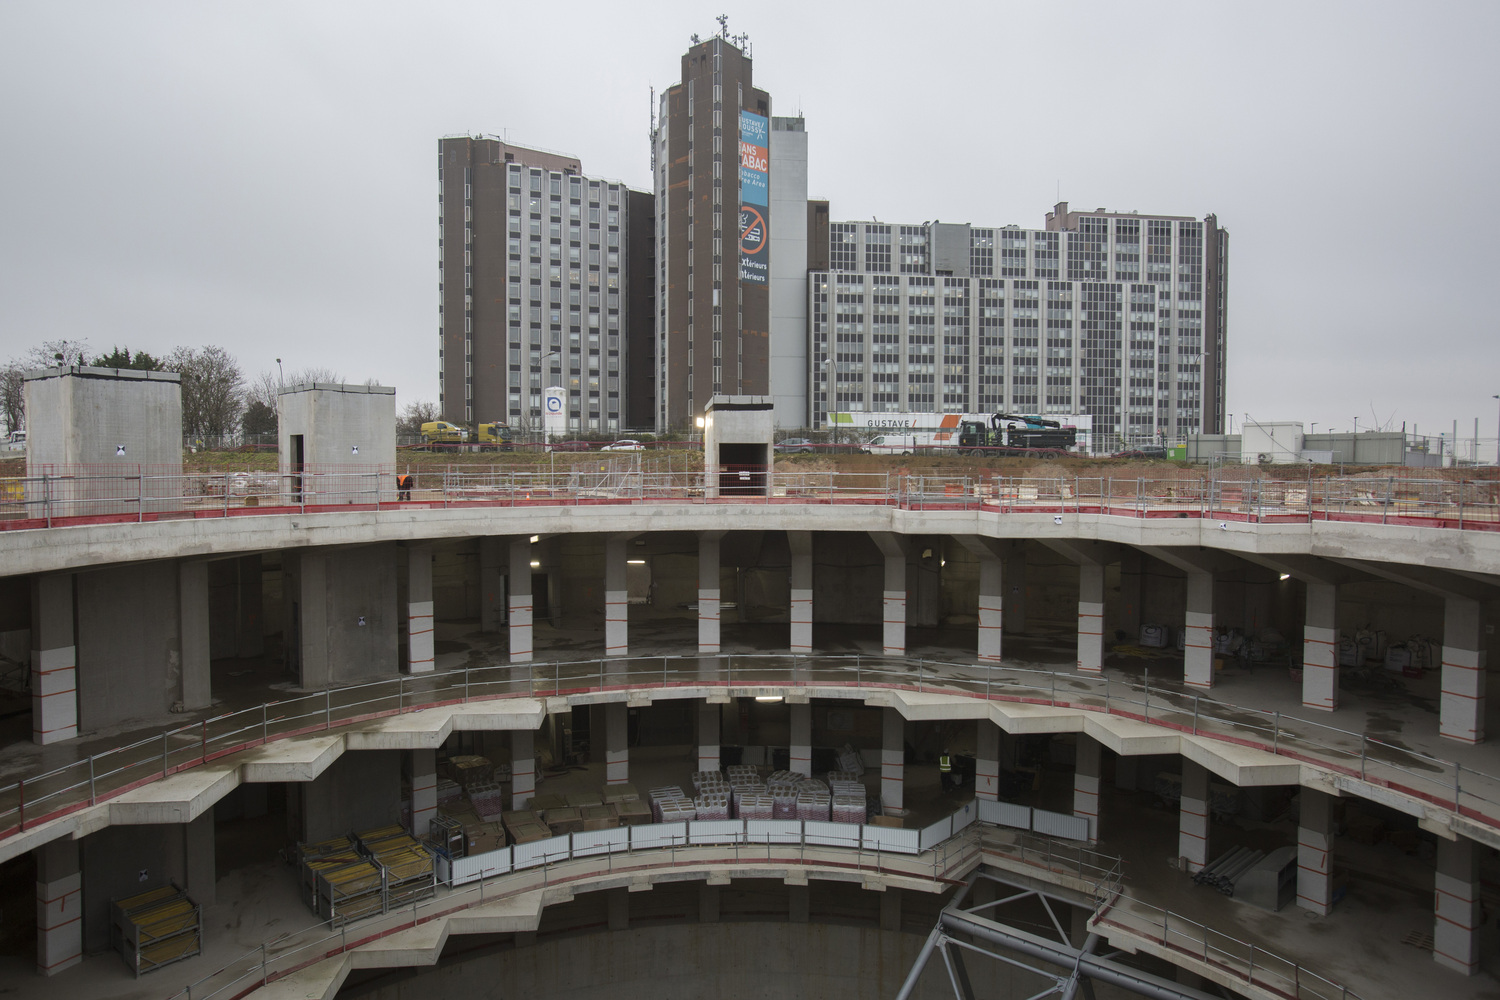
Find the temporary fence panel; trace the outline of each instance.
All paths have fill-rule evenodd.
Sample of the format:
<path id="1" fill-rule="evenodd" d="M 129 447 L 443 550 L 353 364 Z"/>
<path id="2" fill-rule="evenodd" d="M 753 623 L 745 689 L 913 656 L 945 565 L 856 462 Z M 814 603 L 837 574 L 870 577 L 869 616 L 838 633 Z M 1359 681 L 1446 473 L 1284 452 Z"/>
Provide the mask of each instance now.
<path id="1" fill-rule="evenodd" d="M 707 821 L 694 821 L 688 824 L 688 839 L 690 844 L 720 844 L 745 842 L 745 822 L 737 820 L 709 820 Z"/>
<path id="2" fill-rule="evenodd" d="M 746 825 L 746 840 L 751 843 L 772 844 L 795 844 L 801 842 L 802 828 L 801 822 L 794 820 L 747 820 Z"/>
<path id="3" fill-rule="evenodd" d="M 678 846 L 686 843 L 687 824 L 683 822 L 642 825 L 630 828 L 630 846 L 632 850 Z"/>
<path id="4" fill-rule="evenodd" d="M 1037 809 L 1032 811 L 1032 829 L 1036 832 L 1076 840 L 1087 841 L 1089 829 L 1087 818 Z"/>
<path id="5" fill-rule="evenodd" d="M 523 844 L 518 844 L 511 848 L 514 869 L 519 870 L 567 858 L 570 852 L 570 837 L 566 834 Z"/>
<path id="6" fill-rule="evenodd" d="M 984 822 L 1027 830 L 1032 827 L 1031 807 L 1014 803 L 999 801 L 980 801 L 979 806 L 979 819 Z"/>
<path id="7" fill-rule="evenodd" d="M 952 833 L 956 834 L 976 821 L 978 817 L 977 805 L 973 799 L 966 803 L 956 812 L 951 816 L 952 828 Z"/>
<path id="8" fill-rule="evenodd" d="M 478 879 L 508 873 L 512 870 L 513 864 L 512 847 L 506 847 L 492 851 L 467 857 L 457 858 L 447 861 L 450 874 L 445 880 L 442 874 L 444 858 L 439 857 L 439 879 L 445 881 L 451 880 L 452 885 L 463 884 Z"/>
<path id="9" fill-rule="evenodd" d="M 612 829 L 579 832 L 572 835 L 572 853 L 574 857 L 580 857 L 627 850 L 629 846 L 630 827 L 618 827 Z"/>
<path id="10" fill-rule="evenodd" d="M 912 829 L 896 828 L 866 825 L 861 828 L 862 845 L 865 849 L 907 854 L 920 854 L 920 831 Z"/>
<path id="11" fill-rule="evenodd" d="M 861 827 L 857 824 L 809 820 L 803 822 L 804 832 L 804 841 L 809 844 L 854 848 L 861 846 Z"/>
<path id="12" fill-rule="evenodd" d="M 919 840 L 919 846 L 924 851 L 933 847 L 945 840 L 952 834 L 952 822 L 951 817 L 946 817 L 921 830 Z"/>

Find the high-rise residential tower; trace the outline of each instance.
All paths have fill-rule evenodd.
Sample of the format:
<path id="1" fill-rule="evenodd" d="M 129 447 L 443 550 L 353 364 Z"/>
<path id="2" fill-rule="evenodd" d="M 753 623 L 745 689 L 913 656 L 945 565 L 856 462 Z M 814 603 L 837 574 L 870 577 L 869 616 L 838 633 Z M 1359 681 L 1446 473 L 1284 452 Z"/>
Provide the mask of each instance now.
<path id="1" fill-rule="evenodd" d="M 615 435 L 627 422 L 624 397 L 629 335 L 630 268 L 627 249 L 632 225 L 650 231 L 650 200 L 636 197 L 620 182 L 584 177 L 575 158 L 511 145 L 496 139 L 462 136 L 440 140 L 440 408 L 444 419 L 464 426 L 499 420 L 519 430 L 540 425 L 543 390 L 556 384 L 567 391 L 567 429 L 581 434 Z M 642 301 L 650 301 L 650 261 L 637 277 Z"/>
<path id="2" fill-rule="evenodd" d="M 752 62 L 743 39 L 721 34 L 693 45 L 681 59 L 681 81 L 661 94 L 658 125 L 652 135 L 657 239 L 657 429 L 664 431 L 688 427 L 715 393 L 769 395 L 771 235 L 781 223 L 771 212 L 771 95 L 752 86 Z"/>

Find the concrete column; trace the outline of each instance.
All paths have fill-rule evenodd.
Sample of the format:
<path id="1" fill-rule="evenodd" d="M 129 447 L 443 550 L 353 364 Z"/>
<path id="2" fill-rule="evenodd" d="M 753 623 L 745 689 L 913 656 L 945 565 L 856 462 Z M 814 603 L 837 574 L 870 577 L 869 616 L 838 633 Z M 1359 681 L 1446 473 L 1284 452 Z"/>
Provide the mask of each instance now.
<path id="1" fill-rule="evenodd" d="M 431 543 L 408 546 L 407 626 L 408 646 L 408 671 L 413 674 L 427 673 L 435 670 L 434 612 L 432 578 L 433 552 Z"/>
<path id="2" fill-rule="evenodd" d="M 67 837 L 51 842 L 35 850 L 37 918 L 37 966 L 39 974 L 51 976 L 80 963 L 82 959 L 83 901 L 78 842 Z"/>
<path id="3" fill-rule="evenodd" d="M 183 868 L 181 882 L 182 887 L 194 901 L 204 905 L 213 905 L 216 901 L 217 876 L 214 809 L 211 807 L 191 822 L 180 826 L 183 838 Z"/>
<path id="4" fill-rule="evenodd" d="M 903 808 L 904 766 L 904 730 L 905 720 L 895 708 L 884 708 L 882 722 L 882 767 L 881 788 L 882 802 L 885 807 L 898 809 Z"/>
<path id="5" fill-rule="evenodd" d="M 412 835 L 418 838 L 425 837 L 436 812 L 437 794 L 436 751 L 431 749 L 411 750 L 412 826 Z"/>
<path id="6" fill-rule="evenodd" d="M 976 756 L 976 797 L 983 800 L 998 801 L 998 785 L 1000 742 L 1000 728 L 987 719 L 980 719 L 977 723 Z"/>
<path id="7" fill-rule="evenodd" d="M 810 915 L 810 895 L 809 886 L 805 884 L 799 885 L 788 885 L 788 918 L 790 923 L 808 923 Z"/>
<path id="8" fill-rule="evenodd" d="M 1302 703 L 1304 707 L 1317 710 L 1332 711 L 1338 707 L 1338 635 L 1336 624 L 1337 585 L 1307 581 L 1306 586 L 1306 605 L 1303 650 L 1303 672 Z"/>
<path id="9" fill-rule="evenodd" d="M 628 710 L 625 702 L 613 702 L 605 705 L 605 745 L 606 779 L 607 784 L 623 784 L 629 781 L 628 736 Z"/>
<path id="10" fill-rule="evenodd" d="M 480 605 L 480 624 L 482 632 L 499 632 L 505 619 L 505 569 L 507 556 L 504 550 L 506 540 L 496 537 L 480 537 L 478 547 Z"/>
<path id="11" fill-rule="evenodd" d="M 607 922 L 609 931 L 623 931 L 629 928 L 629 890 L 625 888 L 606 890 L 607 910 Z"/>
<path id="12" fill-rule="evenodd" d="M 701 532 L 699 538 L 699 569 L 698 614 L 699 653 L 716 655 L 720 650 L 720 542 L 723 532 Z"/>
<path id="13" fill-rule="evenodd" d="M 511 539 L 509 546 L 509 663 L 526 663 L 532 661 L 533 649 L 533 614 L 531 545 L 528 535 Z"/>
<path id="14" fill-rule="evenodd" d="M 871 537 L 884 557 L 883 624 L 883 655 L 899 657 L 906 654 L 907 589 L 906 578 L 906 553 L 904 541 L 894 534 L 885 532 L 872 532 Z"/>
<path id="15" fill-rule="evenodd" d="M 1480 602 L 1471 598 L 1450 595 L 1445 598 L 1443 657 L 1441 677 L 1440 736 L 1464 743 L 1476 744 L 1484 740 L 1486 682 L 1481 641 Z"/>
<path id="16" fill-rule="evenodd" d="M 1074 796 L 1074 816 L 1086 819 L 1088 826 L 1088 843 L 1096 843 L 1098 838 L 1098 811 L 1102 749 L 1097 741 L 1080 733 L 1077 737 L 1075 759 Z"/>
<path id="17" fill-rule="evenodd" d="M 1481 913 L 1480 887 L 1476 843 L 1461 837 L 1454 841 L 1438 838 L 1435 890 L 1434 960 L 1441 965 L 1470 977 L 1478 972 L 1479 932 Z"/>
<path id="18" fill-rule="evenodd" d="M 44 745 L 75 738 L 78 734 L 77 658 L 74 631 L 74 591 L 72 573 L 33 578 L 31 589 L 31 628 L 32 646 L 31 673 L 33 743 Z"/>
<path id="19" fill-rule="evenodd" d="M 512 808 L 516 810 L 525 809 L 535 792 L 534 730 L 516 730 L 511 733 L 512 749 Z"/>
<path id="20" fill-rule="evenodd" d="M 810 704 L 792 704 L 788 706 L 790 713 L 789 770 L 811 777 L 811 711 Z"/>
<path id="21" fill-rule="evenodd" d="M 185 710 L 193 711 L 208 708 L 212 703 L 211 684 L 210 614 L 209 603 L 208 566 L 207 562 L 183 560 L 178 563 L 178 631 L 180 660 L 180 703 Z"/>
<path id="22" fill-rule="evenodd" d="M 811 531 L 792 531 L 787 533 L 791 555 L 790 582 L 790 650 L 794 653 L 810 653 L 812 649 L 813 597 L 813 568 Z"/>
<path id="23" fill-rule="evenodd" d="M 720 715 L 721 705 L 712 703 L 704 702 L 698 706 L 698 771 L 703 772 L 716 772 L 720 770 Z"/>
<path id="24" fill-rule="evenodd" d="M 1333 824 L 1332 819 L 1332 797 L 1325 793 L 1305 787 L 1300 792 L 1300 813 L 1298 839 L 1297 905 L 1318 915 L 1326 915 L 1331 909 L 1331 889 Z"/>
<path id="25" fill-rule="evenodd" d="M 1208 773 L 1205 768 L 1184 758 L 1182 765 L 1179 835 L 1179 856 L 1187 859 L 1189 872 L 1197 872 L 1207 863 L 1208 845 Z"/>
<path id="26" fill-rule="evenodd" d="M 605 652 L 607 657 L 624 657 L 629 655 L 628 628 L 628 592 L 626 546 L 627 538 L 623 536 L 608 537 L 605 542 Z"/>
<path id="27" fill-rule="evenodd" d="M 1004 579 L 1003 564 L 997 556 L 980 552 L 979 557 L 978 630 L 977 649 L 978 661 L 986 663 L 1000 663 L 1002 658 L 1004 615 Z"/>
<path id="28" fill-rule="evenodd" d="M 1214 632 L 1213 594 L 1213 576 L 1211 572 L 1190 569 L 1187 573 L 1187 595 L 1185 619 L 1186 633 L 1185 641 L 1184 680 L 1188 686 L 1207 689 L 1213 686 Z"/>
<path id="29" fill-rule="evenodd" d="M 899 931 L 901 927 L 901 888 L 888 886 L 881 894 L 879 919 L 881 931 Z"/>
<path id="30" fill-rule="evenodd" d="M 1003 573 L 1006 590 L 1003 608 L 1004 630 L 1013 634 L 1024 634 L 1027 629 L 1026 590 L 1026 562 L 1024 552 L 1018 542 L 1011 550 L 1005 559 Z"/>
<path id="31" fill-rule="evenodd" d="M 263 596 L 263 562 L 259 553 L 235 559 L 236 566 L 238 606 L 237 611 L 235 655 L 241 659 L 264 655 Z"/>
<path id="32" fill-rule="evenodd" d="M 1080 673 L 1102 674 L 1104 615 L 1104 565 L 1097 563 L 1079 563 L 1080 594 L 1078 608 L 1077 641 L 1077 668 Z"/>
<path id="33" fill-rule="evenodd" d="M 716 884 L 711 884 L 706 881 L 699 883 L 699 923 L 717 923 L 720 918 L 720 886 Z"/>
<path id="34" fill-rule="evenodd" d="M 1126 633 L 1128 642 L 1134 643 L 1138 641 L 1142 618 L 1142 607 L 1145 590 L 1145 555 L 1135 548 L 1127 548 L 1122 551 L 1120 559 L 1120 581 L 1119 628 Z"/>

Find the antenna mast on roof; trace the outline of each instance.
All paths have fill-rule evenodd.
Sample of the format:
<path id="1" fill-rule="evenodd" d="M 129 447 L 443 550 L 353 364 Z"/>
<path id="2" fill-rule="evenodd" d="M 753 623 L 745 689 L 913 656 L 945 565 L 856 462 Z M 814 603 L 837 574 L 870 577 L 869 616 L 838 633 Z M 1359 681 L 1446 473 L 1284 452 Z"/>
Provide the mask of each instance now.
<path id="1" fill-rule="evenodd" d="M 657 163 L 657 147 L 659 134 L 655 116 L 656 104 L 653 84 L 650 88 L 649 102 L 650 106 L 650 122 L 648 135 L 651 148 L 650 165 L 654 176 Z"/>

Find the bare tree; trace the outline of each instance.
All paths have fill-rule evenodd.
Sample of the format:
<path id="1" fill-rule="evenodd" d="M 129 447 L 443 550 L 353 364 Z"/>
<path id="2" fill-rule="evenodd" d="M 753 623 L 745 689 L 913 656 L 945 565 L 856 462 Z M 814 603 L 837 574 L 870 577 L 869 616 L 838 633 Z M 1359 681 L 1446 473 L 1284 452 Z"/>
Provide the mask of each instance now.
<path id="1" fill-rule="evenodd" d="M 214 345 L 200 349 L 179 346 L 165 361 L 167 369 L 178 371 L 182 378 L 183 430 L 189 437 L 207 444 L 221 444 L 237 427 L 240 414 L 245 404 L 243 389 L 244 379 L 237 362 L 225 349 Z"/>
<path id="2" fill-rule="evenodd" d="M 23 378 L 26 368 L 21 362 L 12 360 L 0 368 L 0 414 L 3 414 L 7 431 L 12 432 L 24 428 L 24 391 Z"/>
<path id="3" fill-rule="evenodd" d="M 4 418 L 8 432 L 18 430 L 25 426 L 24 398 L 24 374 L 29 371 L 66 365 L 86 365 L 90 348 L 86 340 L 72 340 L 64 338 L 45 342 L 29 349 L 19 359 L 13 359 L 0 368 L 0 413 Z"/>
<path id="4" fill-rule="evenodd" d="M 22 358 L 27 370 L 72 365 L 87 365 L 86 357 L 92 352 L 86 340 L 74 340 L 63 338 L 44 342 L 40 345 L 32 348 Z"/>
<path id="5" fill-rule="evenodd" d="M 439 412 L 436 404 L 422 399 L 409 404 L 403 409 L 402 414 L 397 423 L 397 435 L 415 437 L 420 435 L 422 424 L 439 419 Z"/>

